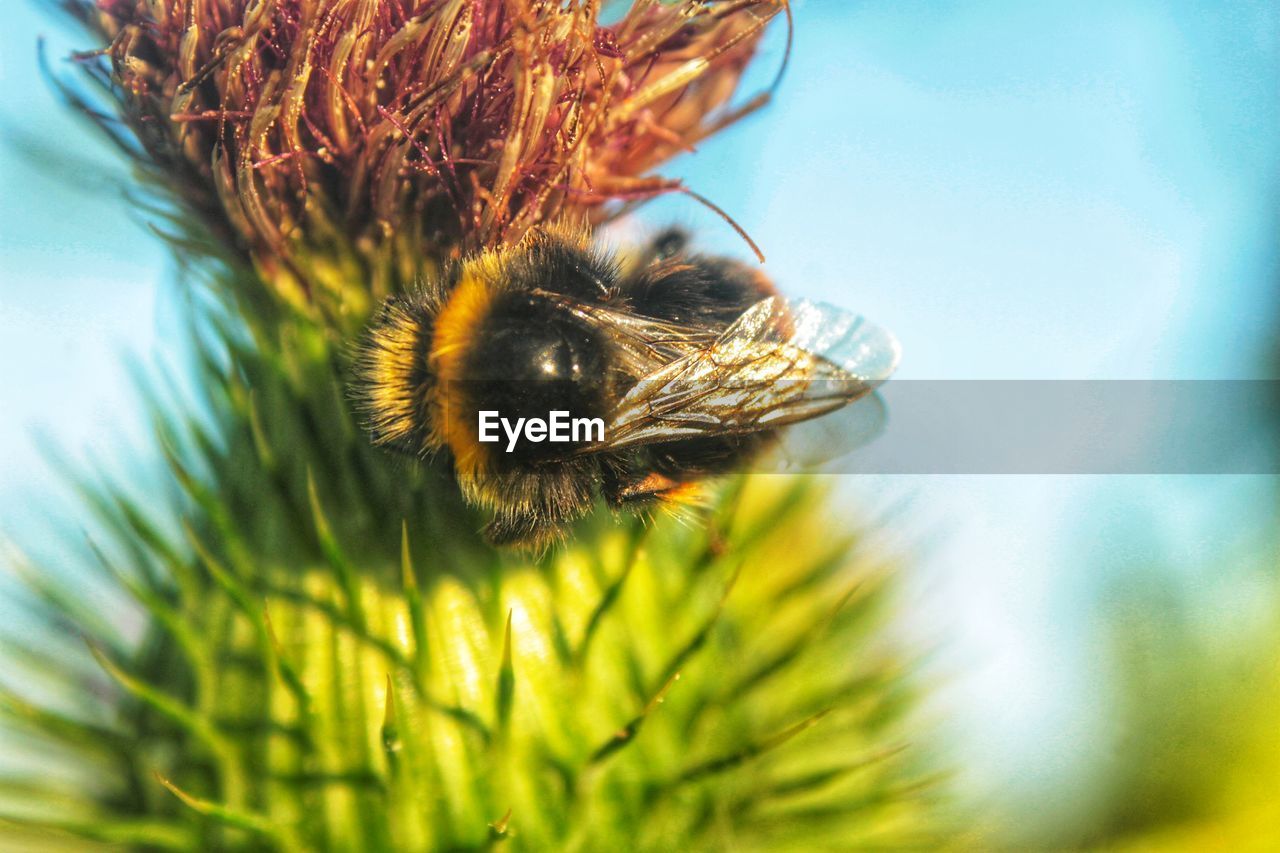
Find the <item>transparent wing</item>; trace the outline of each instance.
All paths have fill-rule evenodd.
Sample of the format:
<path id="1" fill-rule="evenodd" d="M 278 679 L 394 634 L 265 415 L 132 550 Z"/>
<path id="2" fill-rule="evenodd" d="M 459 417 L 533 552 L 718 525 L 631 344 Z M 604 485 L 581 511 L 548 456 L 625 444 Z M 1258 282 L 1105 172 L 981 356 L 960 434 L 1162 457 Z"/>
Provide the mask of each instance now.
<path id="1" fill-rule="evenodd" d="M 874 387 L 886 381 L 897 367 L 901 352 L 899 343 L 891 333 L 871 323 L 861 316 L 832 305 L 799 299 L 771 310 L 782 313 L 781 321 L 791 323 L 790 343 L 806 351 L 819 356 Z M 781 302 L 780 297 L 766 302 Z"/>
<path id="2" fill-rule="evenodd" d="M 900 350 L 893 336 L 856 315 L 829 305 L 805 301 L 791 302 L 775 297 L 757 303 L 714 340 L 695 347 L 645 376 L 630 389 L 613 413 L 602 447 L 616 448 L 702 436 L 742 434 L 785 426 L 826 414 L 869 394 L 894 371 Z"/>
<path id="3" fill-rule="evenodd" d="M 759 470 L 776 472 L 803 471 L 821 471 L 826 464 L 841 458 L 876 439 L 886 429 L 889 418 L 887 406 L 879 393 L 871 393 L 855 401 L 846 407 L 827 416 L 793 425 L 782 431 L 779 441 L 769 454 L 754 463 Z"/>

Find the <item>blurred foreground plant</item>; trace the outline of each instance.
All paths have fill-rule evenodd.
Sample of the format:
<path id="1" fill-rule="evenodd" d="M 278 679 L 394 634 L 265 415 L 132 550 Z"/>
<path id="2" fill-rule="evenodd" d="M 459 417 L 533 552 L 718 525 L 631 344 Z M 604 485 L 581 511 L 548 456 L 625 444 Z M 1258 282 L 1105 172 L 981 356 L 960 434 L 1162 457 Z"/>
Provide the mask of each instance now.
<path id="1" fill-rule="evenodd" d="M 365 0 L 62 3 L 110 45 L 79 60 L 117 102 L 117 116 L 72 89 L 66 93 L 135 160 L 152 217 L 164 219 L 192 280 L 196 406 L 157 391 L 150 403 L 171 486 L 140 501 L 119 487 L 85 487 L 85 498 L 107 531 L 77 587 L 60 582 L 68 573 L 20 566 L 42 627 L 10 640 L 13 661 L 67 678 L 71 701 L 53 705 L 11 683 L 0 696 L 6 722 L 79 770 L 76 784 L 58 785 L 48 773 L 7 779 L 4 827 L 28 844 L 47 831 L 148 849 L 478 850 L 502 842 L 520 849 L 748 849 L 924 845 L 934 828 L 929 787 L 901 754 L 907 691 L 898 652 L 875 634 L 887 605 L 889 560 L 827 514 L 808 479 L 741 478 L 727 484 L 692 524 L 591 518 L 563 548 L 540 560 L 487 547 L 443 464 L 409 464 L 369 447 L 347 404 L 349 341 L 381 297 L 409 287 L 455 253 L 514 240 L 536 223 L 572 213 L 602 218 L 628 200 L 681 187 L 646 170 L 744 112 L 721 111 L 777 2 L 637 3 L 612 26 L 597 25 L 598 2 Z M 121 636 L 128 614 L 102 613 L 92 590 L 107 580 L 132 596 L 146 625 L 138 642 Z M 103 677 L 85 673 L 53 636 L 80 634 Z"/>
<path id="2" fill-rule="evenodd" d="M 1280 807 L 1275 796 L 1275 783 L 1280 777 L 1280 640 L 1280 601 L 1271 571 L 1249 579 L 1229 572 L 1212 586 L 1236 589 L 1233 624 L 1205 619 L 1206 589 L 1193 598 L 1151 578 L 1116 595 L 1107 623 L 1116 693 L 1119 737 L 1105 782 L 1106 806 L 1088 831 L 1088 845 L 1104 849 L 1140 851 L 1273 850 L 1280 835 Z"/>

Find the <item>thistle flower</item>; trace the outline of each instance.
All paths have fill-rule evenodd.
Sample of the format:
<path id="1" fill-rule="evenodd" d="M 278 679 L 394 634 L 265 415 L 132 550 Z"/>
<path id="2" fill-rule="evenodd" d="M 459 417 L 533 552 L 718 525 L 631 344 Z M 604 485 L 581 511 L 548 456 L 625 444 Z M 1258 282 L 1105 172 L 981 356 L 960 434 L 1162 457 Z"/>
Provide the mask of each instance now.
<path id="1" fill-rule="evenodd" d="M 118 119 L 70 93 L 176 202 L 187 264 L 230 302 L 227 311 L 195 307 L 195 409 L 155 392 L 151 403 L 169 480 L 144 503 L 116 486 L 85 487 L 103 529 L 82 572 L 130 594 L 146 627 L 140 642 L 127 642 L 81 591 L 36 566 L 25 572 L 32 613 L 45 613 L 46 629 L 12 640 L 13 660 L 68 675 L 95 665 L 108 679 L 68 676 L 68 702 L 55 706 L 19 686 L 0 688 L 0 721 L 50 747 L 85 780 L 68 790 L 41 778 L 7 780 L 19 803 L 0 807 L 24 845 L 47 831 L 144 849 L 418 850 L 525 849 L 768 849 L 929 844 L 937 822 L 921 766 L 902 751 L 911 690 L 900 677 L 904 655 L 875 631 L 891 607 L 893 557 L 858 530 L 835 535 L 819 491 L 808 479 L 739 478 L 724 485 L 690 523 L 587 518 L 564 547 L 541 560 L 487 546 L 448 472 L 430 464 L 409 466 L 368 444 L 345 397 L 347 332 L 363 323 L 377 298 L 404 288 L 452 255 L 514 240 L 540 222 L 563 217 L 607 218 L 631 200 L 682 186 L 649 170 L 760 103 L 723 111 L 764 27 L 783 0 L 663 3 L 641 0 L 606 27 L 597 1 L 512 0 L 69 0 L 65 4 L 110 44 L 80 61 L 118 99 Z M 57 651 L 48 638 L 71 627 L 89 640 L 79 662 Z"/>
<path id="2" fill-rule="evenodd" d="M 400 289 L 447 256 L 517 241 L 532 226 L 564 215 L 606 217 L 622 202 L 684 189 L 680 181 L 653 175 L 652 168 L 764 103 L 759 97 L 736 109 L 723 110 L 768 21 L 784 9 L 785 0 L 742 0 L 673 4 L 640 0 L 610 26 L 599 23 L 601 0 L 481 2 L 470 0 L 280 0 L 276 2 L 111 0 L 95 8 L 73 1 L 73 8 L 109 40 L 110 67 L 91 65 L 121 96 L 123 118 L 142 146 L 141 155 L 205 221 L 255 260 L 267 282 L 295 300 L 336 296 L 361 313 L 369 299 Z"/>

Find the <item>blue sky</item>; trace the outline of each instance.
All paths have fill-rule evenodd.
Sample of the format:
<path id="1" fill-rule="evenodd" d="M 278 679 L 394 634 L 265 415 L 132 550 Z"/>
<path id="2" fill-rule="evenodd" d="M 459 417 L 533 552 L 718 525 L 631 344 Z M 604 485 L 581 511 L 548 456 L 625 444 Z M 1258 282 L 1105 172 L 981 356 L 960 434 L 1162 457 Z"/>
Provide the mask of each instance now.
<path id="1" fill-rule="evenodd" d="M 55 68 L 66 70 L 61 58 L 77 43 L 36 10 L 38 4 L 23 2 L 6 7 L 7 25 L 0 30 L 0 194 L 0 351 L 0 499 L 9 520 L 26 521 L 34 512 L 26 498 L 48 485 L 33 445 L 32 432 L 43 431 L 77 454 L 108 459 L 119 455 L 119 433 L 141 439 L 141 420 L 126 392 L 125 352 L 146 357 L 160 335 L 158 295 L 167 271 L 164 249 L 132 219 L 104 173 L 120 174 L 123 168 L 99 146 L 86 143 L 86 128 L 63 109 L 38 70 L 36 40 L 41 33 L 51 35 L 48 53 Z"/>
<path id="2" fill-rule="evenodd" d="M 1276 302 L 1280 119 L 1280 8 L 1268 2 L 880 3 L 797 1 L 795 56 L 776 104 L 668 169 L 733 214 L 769 255 L 767 268 L 786 292 L 847 305 L 895 331 L 905 348 L 900 376 L 914 378 L 1238 378 L 1264 375 Z M 1225 541 L 1256 548 L 1238 509 L 1266 486 L 1250 478 L 884 478 L 844 484 L 858 505 L 910 494 L 912 523 L 930 541 L 927 557 L 912 573 L 916 634 L 951 648 L 944 714 L 958 755 L 982 783 L 1033 800 L 1104 759 L 1088 746 L 1105 727 L 1096 710 L 1101 682 L 1087 630 L 1110 575 L 1157 556 L 1194 579 L 1220 557 Z M 112 469 L 130 465 L 121 445 L 146 447 L 139 414 L 127 391 L 122 353 L 154 359 L 173 332 L 165 253 L 96 178 L 106 159 L 79 142 L 83 131 L 60 110 L 35 71 L 35 35 L 56 30 L 20 3 L 0 33 L 0 128 L 82 157 L 69 182 L 6 147 L 0 166 L 0 505 L 9 520 L 26 518 L 49 482 L 34 452 L 33 428 Z M 672 198 L 643 209 L 644 224 L 689 224 L 705 248 L 747 256 L 733 231 L 689 200 Z M 776 31 L 754 79 L 766 82 L 781 51 Z M 60 36 L 49 51 L 56 60 L 72 42 Z"/>

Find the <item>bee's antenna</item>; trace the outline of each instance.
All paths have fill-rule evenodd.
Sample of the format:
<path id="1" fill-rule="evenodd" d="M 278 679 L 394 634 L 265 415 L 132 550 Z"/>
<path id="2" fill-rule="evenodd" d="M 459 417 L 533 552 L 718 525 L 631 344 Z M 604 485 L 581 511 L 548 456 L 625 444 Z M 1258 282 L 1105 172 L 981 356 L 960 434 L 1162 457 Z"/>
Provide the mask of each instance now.
<path id="1" fill-rule="evenodd" d="M 790 0 L 781 0 L 787 24 L 787 32 L 783 58 L 780 66 L 771 84 L 766 91 L 770 98 L 780 86 L 789 66 L 791 59 L 794 35 L 794 18 Z"/>
<path id="2" fill-rule="evenodd" d="M 749 246 L 761 264 L 765 263 L 765 256 L 759 247 L 742 226 L 737 223 L 728 213 L 704 196 L 685 186 L 681 185 L 677 188 L 679 192 L 688 195 L 717 214 L 728 223 Z"/>

